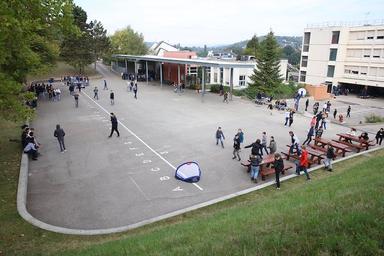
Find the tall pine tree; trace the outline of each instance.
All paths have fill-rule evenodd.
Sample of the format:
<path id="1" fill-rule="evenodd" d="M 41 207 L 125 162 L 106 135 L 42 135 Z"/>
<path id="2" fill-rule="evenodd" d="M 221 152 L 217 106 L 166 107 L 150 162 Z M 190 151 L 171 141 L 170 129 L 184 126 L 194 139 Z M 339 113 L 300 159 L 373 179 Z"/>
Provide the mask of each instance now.
<path id="1" fill-rule="evenodd" d="M 260 44 L 259 54 L 257 54 L 256 63 L 256 69 L 254 69 L 254 74 L 250 76 L 251 82 L 248 86 L 255 87 L 259 92 L 270 93 L 274 91 L 274 90 L 282 81 L 279 70 L 280 70 L 280 58 L 281 52 L 272 30 Z"/>

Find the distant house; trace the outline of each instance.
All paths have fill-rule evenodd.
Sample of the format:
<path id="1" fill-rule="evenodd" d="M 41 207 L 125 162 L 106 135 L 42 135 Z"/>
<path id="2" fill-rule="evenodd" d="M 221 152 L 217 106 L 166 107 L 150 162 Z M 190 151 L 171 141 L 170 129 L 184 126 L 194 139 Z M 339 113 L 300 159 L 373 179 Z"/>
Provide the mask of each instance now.
<path id="1" fill-rule="evenodd" d="M 150 55 L 160 56 L 164 56 L 164 53 L 167 52 L 175 52 L 180 50 L 164 41 L 159 41 L 161 42 L 155 43 L 150 47 L 148 51 Z"/>

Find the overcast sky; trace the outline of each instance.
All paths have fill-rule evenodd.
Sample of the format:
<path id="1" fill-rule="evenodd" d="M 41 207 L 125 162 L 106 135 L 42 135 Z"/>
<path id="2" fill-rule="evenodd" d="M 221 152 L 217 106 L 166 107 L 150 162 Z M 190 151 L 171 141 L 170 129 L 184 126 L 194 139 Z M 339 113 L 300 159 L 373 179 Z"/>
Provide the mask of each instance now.
<path id="1" fill-rule="evenodd" d="M 263 1 L 255 0 L 191 0 L 187 1 L 179 0 L 130 0 L 74 0 L 76 4 L 82 7 L 88 13 L 88 19 L 96 19 L 101 21 L 110 34 L 129 25 L 136 31 L 143 33 L 145 41 L 157 41 L 164 40 L 172 44 L 179 43 L 186 46 L 201 45 L 217 45 L 231 43 L 251 38 L 253 34 L 264 35 L 272 29 L 276 35 L 295 36 L 301 36 L 307 24 L 315 23 L 347 21 L 358 21 L 384 19 L 384 0 L 268 0 Z"/>

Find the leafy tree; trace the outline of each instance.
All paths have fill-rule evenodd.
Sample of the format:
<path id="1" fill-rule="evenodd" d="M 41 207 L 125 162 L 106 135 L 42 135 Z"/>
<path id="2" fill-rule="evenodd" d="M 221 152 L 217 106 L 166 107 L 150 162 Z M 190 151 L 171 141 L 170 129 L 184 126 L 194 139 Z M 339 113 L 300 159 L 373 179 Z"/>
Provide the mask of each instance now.
<path id="1" fill-rule="evenodd" d="M 144 42 L 144 38 L 142 34 L 134 31 L 129 25 L 128 27 L 124 28 L 126 29 L 116 31 L 110 38 L 111 42 L 112 52 L 115 54 L 126 54 L 139 55 L 143 55 L 147 53 L 147 48 Z"/>
<path id="2" fill-rule="evenodd" d="M 256 34 L 247 42 L 247 43 L 243 53 L 245 55 L 251 55 L 257 57 L 258 53 L 260 50 L 260 45 L 257 37 Z"/>
<path id="3" fill-rule="evenodd" d="M 83 72 L 85 67 L 90 64 L 94 61 L 93 42 L 90 26 L 87 22 L 87 14 L 81 7 L 74 5 L 73 12 L 74 22 L 80 32 L 76 33 L 76 32 L 68 34 L 64 39 L 61 46 L 61 55 L 63 60 L 74 67 L 79 70 L 79 74 Z"/>
<path id="4" fill-rule="evenodd" d="M 54 63 L 59 55 L 60 46 L 60 41 L 66 33 L 71 33 L 77 29 L 73 25 L 72 6 L 72 1 L 68 0 L 42 0 L 24 1 L 2 0 L 0 3 L 0 78 L 1 83 L 0 90 L 0 114 L 3 118 L 11 120 L 24 120 L 33 113 L 25 106 L 25 102 L 31 95 L 23 91 L 23 85 L 26 81 L 26 75 L 49 69 Z"/>
<path id="5" fill-rule="evenodd" d="M 288 45 L 284 47 L 282 51 L 282 57 L 288 59 L 288 62 L 293 65 L 298 65 L 300 61 L 300 50 L 296 49 L 289 45 Z"/>
<path id="6" fill-rule="evenodd" d="M 248 86 L 254 87 L 261 91 L 265 93 L 269 93 L 273 92 L 276 87 L 281 83 L 280 73 L 279 71 L 280 67 L 279 63 L 281 54 L 280 49 L 272 31 L 271 31 L 261 43 L 259 53 L 256 58 L 256 69 L 254 69 L 254 73 L 250 76 L 251 82 Z"/>
<path id="7" fill-rule="evenodd" d="M 107 31 L 103 26 L 101 22 L 94 20 L 95 21 L 91 21 L 89 25 L 92 39 L 92 49 L 94 61 L 95 68 L 96 70 L 96 63 L 98 58 L 109 52 L 110 46 L 110 41 L 109 37 L 106 36 Z"/>

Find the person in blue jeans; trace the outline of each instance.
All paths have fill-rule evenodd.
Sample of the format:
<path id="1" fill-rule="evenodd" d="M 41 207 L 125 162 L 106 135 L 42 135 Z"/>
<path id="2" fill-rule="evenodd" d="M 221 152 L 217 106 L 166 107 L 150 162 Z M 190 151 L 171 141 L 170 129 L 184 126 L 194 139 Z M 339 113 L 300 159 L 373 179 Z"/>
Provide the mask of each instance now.
<path id="1" fill-rule="evenodd" d="M 217 131 L 216 132 L 216 144 L 217 146 L 220 140 L 220 142 L 223 149 L 224 147 L 223 140 L 225 140 L 224 134 L 223 133 L 221 129 L 221 127 L 218 127 Z"/>
<path id="2" fill-rule="evenodd" d="M 260 165 L 262 161 L 262 159 L 260 155 L 250 155 L 251 169 L 251 180 L 253 180 L 256 184 L 257 182 L 257 178 L 259 173 L 260 167 Z"/>

